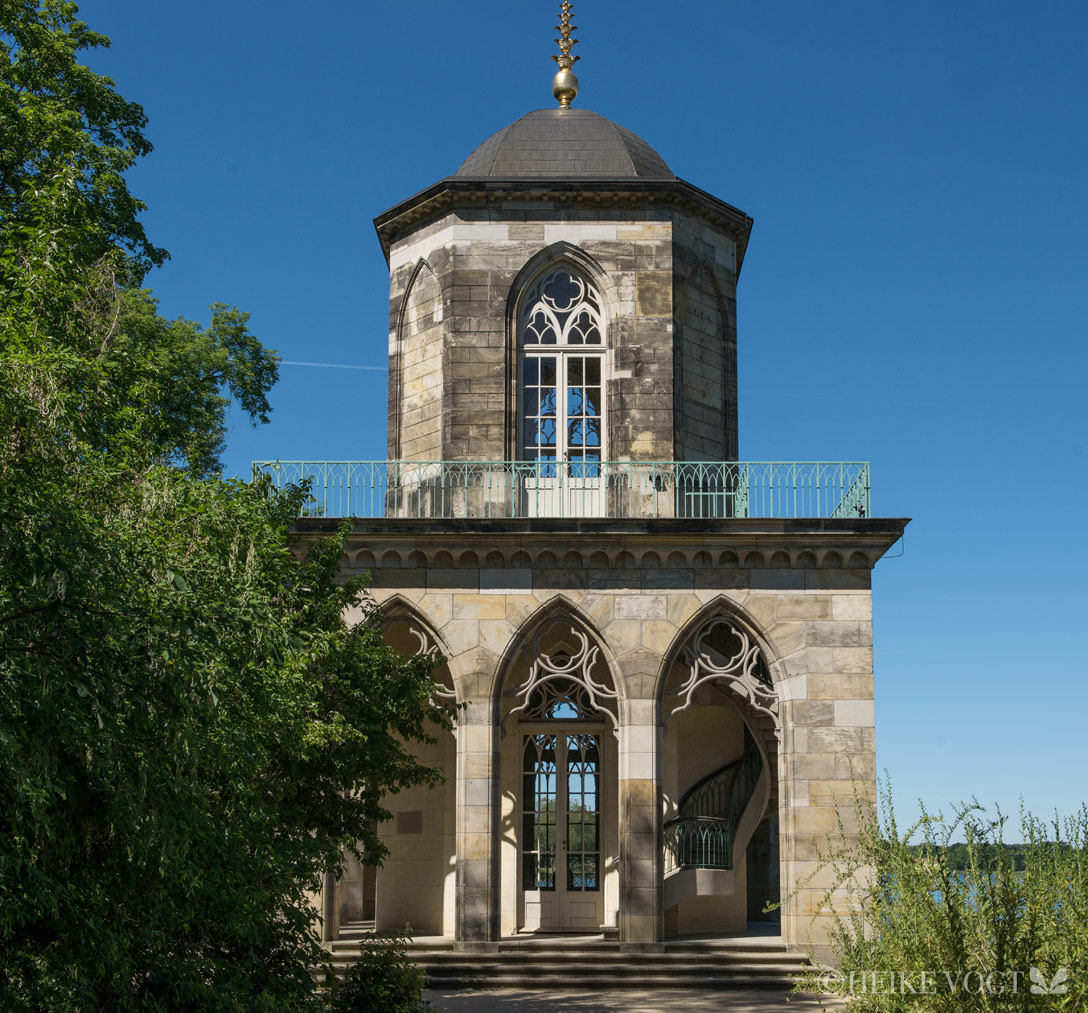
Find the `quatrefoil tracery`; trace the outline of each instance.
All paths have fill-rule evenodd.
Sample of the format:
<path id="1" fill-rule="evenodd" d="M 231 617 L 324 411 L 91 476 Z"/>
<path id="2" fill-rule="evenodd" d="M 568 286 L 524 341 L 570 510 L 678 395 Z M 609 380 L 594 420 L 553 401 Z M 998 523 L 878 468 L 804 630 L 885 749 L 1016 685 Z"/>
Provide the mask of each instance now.
<path id="1" fill-rule="evenodd" d="M 527 345 L 557 344 L 598 345 L 602 343 L 600 321 L 600 299 L 594 289 L 582 278 L 570 269 L 562 268 L 547 275 L 536 284 L 526 300 L 523 316 L 522 341 Z"/>

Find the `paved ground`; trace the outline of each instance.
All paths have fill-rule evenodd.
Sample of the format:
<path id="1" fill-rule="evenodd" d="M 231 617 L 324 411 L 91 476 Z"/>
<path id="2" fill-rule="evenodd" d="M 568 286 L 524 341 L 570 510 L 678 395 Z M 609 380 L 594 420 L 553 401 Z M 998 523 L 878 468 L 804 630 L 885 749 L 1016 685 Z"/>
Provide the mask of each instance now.
<path id="1" fill-rule="evenodd" d="M 837 1009 L 838 1005 L 821 1006 L 817 998 L 775 991 L 719 991 L 711 989 L 671 990 L 616 990 L 610 991 L 582 990 L 567 992 L 504 989 L 500 990 L 458 991 L 429 990 L 424 995 L 441 1013 L 500 1013 L 516 1011 L 520 1013 L 672 1013 L 677 1010 L 686 1013 L 771 1013 L 776 1010 L 794 1013 L 814 1013 L 822 1009 Z"/>

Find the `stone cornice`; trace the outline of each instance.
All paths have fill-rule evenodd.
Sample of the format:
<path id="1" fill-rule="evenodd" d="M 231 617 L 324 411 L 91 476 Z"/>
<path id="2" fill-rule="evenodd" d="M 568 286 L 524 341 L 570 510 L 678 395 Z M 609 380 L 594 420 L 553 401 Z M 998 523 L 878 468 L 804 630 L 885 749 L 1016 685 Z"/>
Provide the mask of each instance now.
<path id="1" fill-rule="evenodd" d="M 355 520 L 346 550 L 350 562 L 361 567 L 452 566 L 563 568 L 665 567 L 670 568 L 812 569 L 871 568 L 902 535 L 908 519 L 804 519 L 648 520 L 540 518 L 479 520 L 390 518 Z M 303 543 L 338 530 L 337 519 L 301 519 L 293 529 Z"/>
<path id="2" fill-rule="evenodd" d="M 432 219 L 454 205 L 464 203 L 489 203 L 502 200 L 575 202 L 582 205 L 614 207 L 658 204 L 696 214 L 732 235 L 737 243 L 737 272 L 738 276 L 754 219 L 738 209 L 681 179 L 611 179 L 570 181 L 545 179 L 500 180 L 489 177 L 479 179 L 450 176 L 379 215 L 373 221 L 388 263 L 392 243 L 404 232 L 425 221 Z"/>

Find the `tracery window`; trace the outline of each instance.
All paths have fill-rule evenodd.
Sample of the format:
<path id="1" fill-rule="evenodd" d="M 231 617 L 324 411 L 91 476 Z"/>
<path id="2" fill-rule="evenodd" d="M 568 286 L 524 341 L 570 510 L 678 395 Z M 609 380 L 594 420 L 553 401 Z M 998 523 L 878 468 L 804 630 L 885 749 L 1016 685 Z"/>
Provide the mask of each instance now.
<path id="1" fill-rule="evenodd" d="M 522 716 L 530 720 L 591 720 L 599 716 L 587 688 L 571 679 L 553 678 L 540 683 L 532 693 Z"/>
<path id="2" fill-rule="evenodd" d="M 561 463 L 569 463 L 572 477 L 592 477 L 598 474 L 604 450 L 604 426 L 603 381 L 604 331 L 599 294 L 587 279 L 566 264 L 541 277 L 527 293 L 519 319 L 519 340 L 521 351 L 521 455 L 524 460 L 537 462 L 546 472 Z"/>

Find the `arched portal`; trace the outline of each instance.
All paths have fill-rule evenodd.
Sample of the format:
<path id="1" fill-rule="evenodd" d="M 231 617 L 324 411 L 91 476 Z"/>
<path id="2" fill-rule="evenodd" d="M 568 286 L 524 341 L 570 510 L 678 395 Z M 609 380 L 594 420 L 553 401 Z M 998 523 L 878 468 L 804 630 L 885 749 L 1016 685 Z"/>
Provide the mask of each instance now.
<path id="1" fill-rule="evenodd" d="M 618 903 L 617 759 L 618 693 L 599 638 L 576 615 L 552 610 L 522 638 L 521 648 L 507 665 L 500 701 L 502 792 L 500 857 L 503 932 L 597 932 L 616 923 Z"/>
<path id="2" fill-rule="evenodd" d="M 412 743 L 412 752 L 421 763 L 441 770 L 445 779 L 433 787 L 415 786 L 383 799 L 383 804 L 392 814 L 392 819 L 377 828 L 388 853 L 381 865 L 360 862 L 346 854 L 344 873 L 337 891 L 340 925 L 362 923 L 379 931 L 396 931 L 408 924 L 417 935 L 454 935 L 456 915 L 456 733 L 430 723 L 426 729 L 431 742 Z M 404 657 L 425 654 L 447 654 L 436 630 L 405 600 L 398 596 L 384 602 L 378 618 L 385 642 Z M 434 670 L 437 697 L 450 703 L 456 699 L 453 681 L 445 661 Z"/>
<path id="3" fill-rule="evenodd" d="M 767 661 L 759 642 L 737 615 L 713 609 L 696 618 L 677 639 L 662 685 L 663 901 L 665 935 L 743 933 L 751 921 L 762 920 L 765 902 L 778 900 L 777 824 L 778 742 L 780 734 L 779 703 Z"/>

